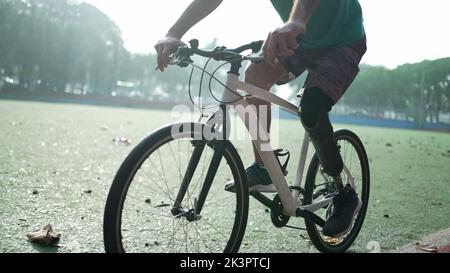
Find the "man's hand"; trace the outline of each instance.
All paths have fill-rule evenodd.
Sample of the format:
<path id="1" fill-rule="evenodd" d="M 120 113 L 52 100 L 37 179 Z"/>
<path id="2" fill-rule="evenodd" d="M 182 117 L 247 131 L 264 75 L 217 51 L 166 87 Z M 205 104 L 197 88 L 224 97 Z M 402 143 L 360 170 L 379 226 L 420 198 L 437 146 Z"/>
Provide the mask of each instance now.
<path id="1" fill-rule="evenodd" d="M 306 32 L 306 25 L 302 23 L 294 21 L 290 21 L 282 27 L 270 32 L 263 46 L 263 53 L 265 58 L 267 62 L 273 66 L 277 66 L 277 56 L 288 56 L 293 54 L 295 49 L 299 47 L 297 40 L 298 37 Z"/>
<path id="2" fill-rule="evenodd" d="M 170 55 L 175 49 L 184 44 L 180 39 L 174 37 L 168 36 L 166 36 L 166 37 L 156 43 L 155 48 L 157 52 L 157 68 L 161 71 L 163 72 L 168 65 L 170 61 L 169 55 L 170 57 Z"/>

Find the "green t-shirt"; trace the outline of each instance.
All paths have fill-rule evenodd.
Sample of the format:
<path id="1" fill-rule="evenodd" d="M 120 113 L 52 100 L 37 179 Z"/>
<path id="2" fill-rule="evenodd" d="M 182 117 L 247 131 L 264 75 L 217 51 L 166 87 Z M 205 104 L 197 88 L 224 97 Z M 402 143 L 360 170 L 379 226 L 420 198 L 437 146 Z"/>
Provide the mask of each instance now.
<path id="1" fill-rule="evenodd" d="M 319 5 L 308 23 L 306 33 L 300 37 L 300 42 L 303 48 L 321 48 L 341 46 L 358 40 L 365 35 L 361 7 L 358 0 L 321 0 Z M 293 0 L 270 0 L 284 22 L 288 20 L 293 4 Z"/>

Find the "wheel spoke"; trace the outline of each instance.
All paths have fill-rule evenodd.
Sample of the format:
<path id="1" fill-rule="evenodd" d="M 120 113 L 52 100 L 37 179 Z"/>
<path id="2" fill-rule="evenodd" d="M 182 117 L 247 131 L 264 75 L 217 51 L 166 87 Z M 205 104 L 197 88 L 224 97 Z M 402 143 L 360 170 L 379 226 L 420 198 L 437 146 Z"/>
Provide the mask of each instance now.
<path id="1" fill-rule="evenodd" d="M 179 191 L 185 170 L 194 150 L 191 137 L 185 137 L 181 134 L 174 137 L 167 133 L 164 138 L 155 139 L 155 147 L 147 144 L 142 146 L 150 147 L 150 152 L 133 150 L 137 155 L 130 154 L 126 160 L 134 160 L 135 163 L 126 163 L 130 167 L 127 173 L 119 174 L 115 177 L 128 177 L 122 191 L 114 202 L 124 202 L 118 208 L 120 212 L 119 232 L 114 231 L 112 235 L 121 234 L 121 238 L 113 238 L 119 241 L 125 251 L 130 252 L 214 252 L 220 250 L 230 250 L 237 251 L 240 244 L 237 240 L 241 240 L 245 227 L 234 227 L 247 221 L 235 221 L 236 217 L 242 218 L 247 216 L 247 207 L 240 205 L 249 203 L 239 199 L 248 198 L 242 192 L 233 194 L 226 192 L 220 182 L 224 178 L 244 181 L 238 176 L 234 177 L 233 174 L 243 175 L 243 169 L 235 170 L 230 169 L 240 165 L 235 162 L 236 152 L 230 153 L 227 147 L 224 153 L 225 160 L 221 162 L 200 215 L 194 215 L 195 205 L 199 190 L 202 186 L 214 151 L 209 145 L 205 145 L 205 149 L 199 159 L 199 166 L 192 175 L 191 182 L 179 207 L 174 210 L 175 197 Z M 241 234 L 231 234 L 234 229 L 240 230 Z M 228 245 L 235 247 L 228 249 Z"/>
<path id="2" fill-rule="evenodd" d="M 369 197 L 362 193 L 368 192 L 369 184 L 369 178 L 363 174 L 368 172 L 368 165 L 365 152 L 362 148 L 360 142 L 354 134 L 346 130 L 342 130 L 337 132 L 337 138 L 343 160 L 348 172 L 343 171 L 342 176 L 344 182 L 348 184 L 350 177 L 354 178 L 355 189 L 358 196 L 362 199 L 363 203 L 368 201 L 363 199 Z M 364 205 L 355 218 L 355 219 L 349 232 L 343 236 L 338 238 L 333 238 L 327 237 L 322 234 L 322 229 L 316 225 L 307 221 L 306 225 L 309 236 L 314 245 L 321 251 L 339 252 L 344 251 L 350 246 L 356 238 L 362 225 L 365 213 L 365 207 Z M 307 178 L 305 184 L 305 204 L 316 202 L 322 198 L 322 194 L 317 196 L 315 200 L 312 199 L 313 194 L 318 191 L 327 189 L 329 183 L 323 183 L 322 177 L 320 173 L 320 166 L 319 161 L 316 156 L 311 163 Z M 315 212 L 324 219 L 328 218 L 330 206 Z"/>

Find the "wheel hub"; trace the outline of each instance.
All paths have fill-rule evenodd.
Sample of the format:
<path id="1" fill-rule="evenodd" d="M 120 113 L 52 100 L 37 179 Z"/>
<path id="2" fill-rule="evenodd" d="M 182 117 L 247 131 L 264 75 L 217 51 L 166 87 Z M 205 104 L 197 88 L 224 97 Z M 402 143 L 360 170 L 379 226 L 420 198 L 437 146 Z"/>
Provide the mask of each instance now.
<path id="1" fill-rule="evenodd" d="M 201 215 L 197 214 L 194 209 L 190 209 L 188 210 L 181 208 L 173 208 L 171 211 L 174 218 L 182 218 L 182 217 L 186 218 L 187 221 L 192 222 L 197 221 L 201 219 Z"/>

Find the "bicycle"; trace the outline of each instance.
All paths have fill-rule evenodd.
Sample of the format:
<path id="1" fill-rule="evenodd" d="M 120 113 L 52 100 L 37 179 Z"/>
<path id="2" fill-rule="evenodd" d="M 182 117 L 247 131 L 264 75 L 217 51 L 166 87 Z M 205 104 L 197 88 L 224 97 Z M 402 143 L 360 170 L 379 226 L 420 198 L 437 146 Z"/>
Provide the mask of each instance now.
<path id="1" fill-rule="evenodd" d="M 229 107 L 233 106 L 239 117 L 243 120 L 248 113 L 251 120 L 257 120 L 255 111 L 245 112 L 246 97 L 253 96 L 279 106 L 294 115 L 298 115 L 298 107 L 267 91 L 238 80 L 239 71 L 243 61 L 262 62 L 263 58 L 254 54 L 261 49 L 262 41 L 255 42 L 233 49 L 218 47 L 212 50 L 199 50 L 197 40 L 192 40 L 189 46 L 181 46 L 172 56 L 173 64 L 183 67 L 194 64 L 191 57 L 196 55 L 230 64 L 224 91 L 219 108 L 206 122 L 190 122 L 170 124 L 153 132 L 135 147 L 122 163 L 114 179 L 108 195 L 104 216 L 104 243 L 106 252 L 238 252 L 246 229 L 250 195 L 270 209 L 271 222 L 277 227 L 288 227 L 287 223 L 291 217 L 304 217 L 307 232 L 312 243 L 320 252 L 344 252 L 352 245 L 362 226 L 368 205 L 370 180 L 369 164 L 363 144 L 356 134 L 346 129 L 334 131 L 344 161 L 343 180 L 355 189 L 363 204 L 349 232 L 338 238 L 325 237 L 321 233 L 321 229 L 332 210 L 332 197 L 337 192 L 332 180 L 323 172 L 316 154 L 311 159 L 303 186 L 302 182 L 310 140 L 306 132 L 301 147 L 301 154 L 292 186 L 288 186 L 285 176 L 285 166 L 281 165 L 279 158 L 271 149 L 259 152 L 278 193 L 272 199 L 262 193 L 248 191 L 244 167 L 238 152 L 229 139 Z M 224 182 L 232 179 L 235 183 L 235 193 L 224 192 Z M 259 147 L 268 136 L 251 133 L 254 144 Z M 210 75 L 210 87 L 215 74 L 203 71 Z M 243 55 L 245 50 L 251 50 L 253 54 Z"/>

